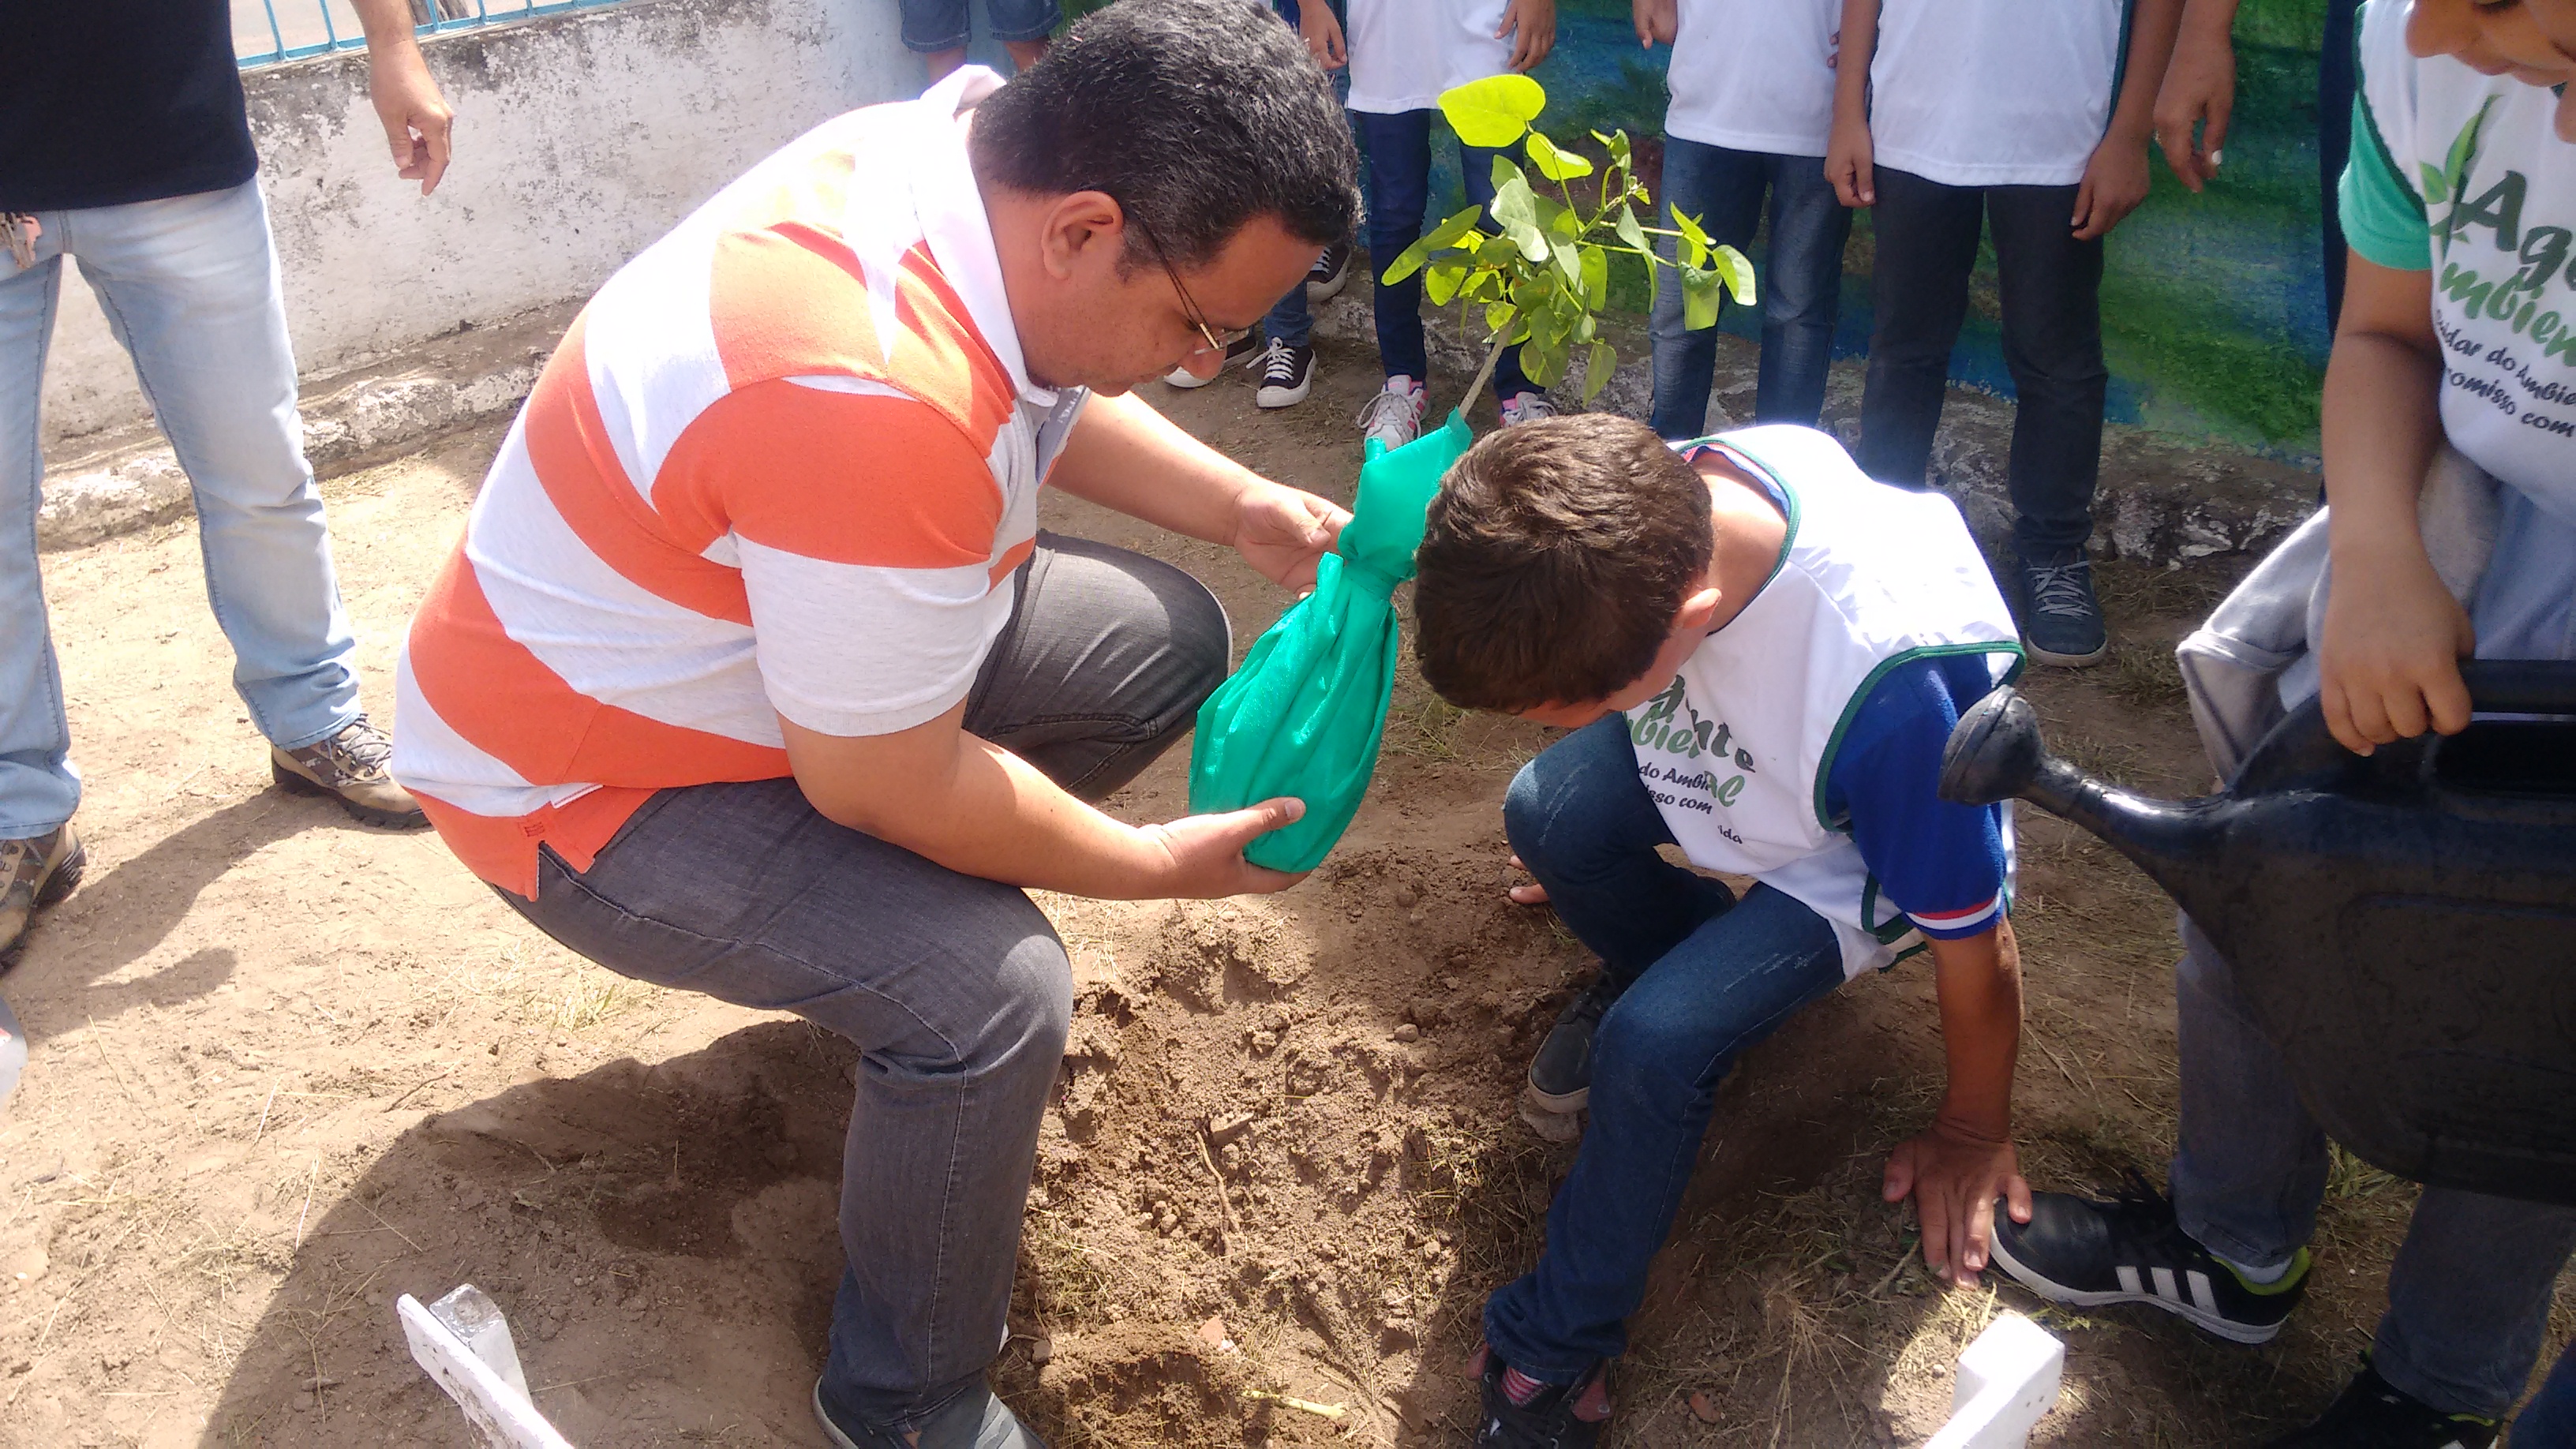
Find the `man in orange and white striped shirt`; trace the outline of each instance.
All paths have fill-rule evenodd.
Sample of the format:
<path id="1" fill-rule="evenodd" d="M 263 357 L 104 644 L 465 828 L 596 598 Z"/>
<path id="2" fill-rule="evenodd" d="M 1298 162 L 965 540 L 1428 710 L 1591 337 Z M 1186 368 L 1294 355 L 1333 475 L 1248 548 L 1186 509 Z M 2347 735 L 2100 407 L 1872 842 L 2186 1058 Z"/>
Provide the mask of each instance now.
<path id="1" fill-rule="evenodd" d="M 1042 483 L 1238 551 L 1277 583 L 1302 586 L 1348 516 L 1328 501 L 1263 480 L 1194 441 L 1127 392 L 1178 365 L 1205 370 L 1356 221 L 1355 157 L 1329 83 L 1295 38 L 1249 0 L 1126 0 L 1085 20 L 1011 85 L 962 69 L 920 99 L 833 119 L 759 165 L 613 276 L 573 324 L 500 451 L 461 542 L 415 618 L 400 672 L 394 769 L 462 860 L 548 935 L 620 973 L 806 1016 L 855 1040 L 863 1054 L 843 1173 L 844 1274 L 815 1409 L 837 1445 L 1032 1444 L 982 1379 L 1001 1339 L 1035 1138 L 1070 1020 L 1066 954 L 1023 886 L 1103 897 L 1213 897 L 1292 884 L 1241 859 L 1248 840 L 1295 817 L 1296 801 L 1136 828 L 1091 807 L 1183 735 L 1230 658 L 1224 614 L 1195 579 L 1141 555 L 1036 530 Z"/>

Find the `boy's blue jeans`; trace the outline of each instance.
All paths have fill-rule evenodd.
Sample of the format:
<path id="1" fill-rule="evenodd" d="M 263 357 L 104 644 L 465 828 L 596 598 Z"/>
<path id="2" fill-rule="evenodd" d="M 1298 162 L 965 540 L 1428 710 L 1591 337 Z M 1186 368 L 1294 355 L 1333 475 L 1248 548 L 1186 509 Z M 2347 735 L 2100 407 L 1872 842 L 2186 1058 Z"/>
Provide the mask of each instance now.
<path id="1" fill-rule="evenodd" d="M 1589 1122 L 1573 1168 L 1549 1211 L 1545 1250 L 1534 1270 L 1496 1292 L 1484 1311 L 1486 1339 L 1503 1360 L 1542 1382 L 1567 1383 L 1626 1346 L 1624 1322 L 1641 1304 L 1650 1264 L 1665 1240 L 1697 1158 L 1718 1086 L 1743 1050 L 1844 981 L 1840 948 L 1829 924 L 1793 897 L 1759 884 L 1737 901 L 1725 885 L 1666 862 L 1656 851 L 1673 839 L 1640 779 L 1625 717 L 1614 714 L 1566 737 L 1519 771 L 1504 802 L 1508 838 L 1572 932 L 1602 957 L 1604 980 L 1629 984 L 1601 1020 L 1595 1039 Z"/>
<path id="2" fill-rule="evenodd" d="M 1367 226 L 1372 267 L 1380 274 L 1421 235 L 1425 227 L 1431 159 L 1432 110 L 1392 114 L 1351 112 L 1367 161 Z M 1418 271 L 1398 284 L 1377 284 L 1374 300 L 1375 327 L 1385 375 L 1427 380 L 1429 364 L 1421 315 L 1422 281 Z M 1495 195 L 1490 171 L 1497 150 L 1460 146 L 1462 178 L 1468 199 L 1481 207 Z M 1508 349 L 1498 361 L 1493 380 L 1493 396 L 1503 400 L 1535 389 L 1521 371 L 1518 347 Z"/>
<path id="3" fill-rule="evenodd" d="M 35 537 L 43 465 L 37 424 L 43 373 L 66 254 L 79 260 L 192 487 L 210 604 L 237 657 L 233 682 L 259 731 L 279 746 L 295 749 L 334 734 L 359 714 L 351 632 L 337 592 L 321 498 L 301 449 L 296 376 L 263 197 L 254 181 L 231 189 L 113 207 L 43 212 L 33 266 L 21 270 L 0 253 L 0 839 L 41 835 L 70 818 L 81 796 L 41 590 Z"/>
<path id="4" fill-rule="evenodd" d="M 1666 228 L 1676 213 L 1695 216 L 1713 240 L 1749 252 L 1761 219 L 1766 191 L 1770 201 L 1770 245 L 1759 277 L 1763 324 L 1755 421 L 1815 426 L 1821 413 L 1839 308 L 1843 255 L 1853 220 L 1824 176 L 1822 158 L 1748 152 L 1676 138 L 1667 141 L 1661 184 Z M 1671 271 L 1659 271 L 1652 320 L 1654 393 L 1649 424 L 1666 440 L 1691 440 L 1706 433 L 1707 404 L 1715 369 L 1717 329 L 1685 330 L 1683 294 Z M 1676 256 L 1674 240 L 1663 237 L 1657 247 L 1668 260 Z"/>

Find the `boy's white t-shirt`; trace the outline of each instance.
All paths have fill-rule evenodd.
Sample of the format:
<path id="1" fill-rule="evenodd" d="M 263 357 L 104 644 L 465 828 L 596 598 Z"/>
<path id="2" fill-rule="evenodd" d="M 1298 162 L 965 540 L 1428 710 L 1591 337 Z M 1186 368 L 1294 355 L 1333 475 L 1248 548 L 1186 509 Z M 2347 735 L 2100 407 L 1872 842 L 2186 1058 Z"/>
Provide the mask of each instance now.
<path id="1" fill-rule="evenodd" d="M 1871 133 L 1875 163 L 1952 186 L 2077 185 L 2108 126 L 2127 24 L 2127 0 L 1884 0 L 1872 70 Z"/>
<path id="2" fill-rule="evenodd" d="M 1842 8 L 1838 0 L 1680 0 L 1668 82 L 1671 95 L 1665 129 L 1669 136 L 1726 148 L 1774 154 L 1823 157 L 1829 140 L 1834 94 L 1834 56 Z"/>
<path id="3" fill-rule="evenodd" d="M 1502 23 L 1508 0 L 1350 0 L 1345 36 L 1351 85 L 1346 103 L 1351 110 L 1382 115 L 1436 108 L 1439 95 L 1450 87 L 1502 73 L 1508 68 L 1514 40 L 1493 35 Z"/>

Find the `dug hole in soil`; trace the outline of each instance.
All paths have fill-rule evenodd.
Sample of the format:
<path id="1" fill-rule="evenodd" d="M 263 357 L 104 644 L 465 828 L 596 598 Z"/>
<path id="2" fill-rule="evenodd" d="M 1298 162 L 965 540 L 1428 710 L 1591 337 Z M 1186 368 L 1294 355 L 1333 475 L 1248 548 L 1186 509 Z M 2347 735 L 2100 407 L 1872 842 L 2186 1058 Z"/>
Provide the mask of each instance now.
<path id="1" fill-rule="evenodd" d="M 0 1443 L 15 1445 L 469 1445 L 465 1421 L 408 1359 L 391 1302 L 476 1282 L 508 1311 L 539 1406 L 579 1446 L 819 1445 L 807 1406 L 840 1259 L 834 1208 L 853 1051 L 805 1023 L 639 986 L 565 954 L 524 925 L 427 835 L 384 835 L 270 787 L 183 524 L 46 559 L 86 798 L 91 880 L 48 918 L 4 989 L 34 1036 L 34 1058 L 0 1132 Z M 1456 1445 L 1473 1427 L 1467 1361 L 1486 1294 L 1535 1260 L 1549 1196 L 1572 1157 L 1519 1125 L 1514 1102 L 1530 1051 L 1592 966 L 1548 912 L 1511 906 L 1497 802 L 1546 730 L 1447 710 L 1405 671 L 1375 788 L 1343 845 L 1307 883 L 1274 898 L 1183 905 L 1044 900 L 1073 956 L 1079 1011 L 1030 1200 L 1002 1391 L 1059 1446 Z M 1905 1217 L 1876 1191 L 1886 1149 L 1926 1123 L 1943 1077 L 1929 969 L 1917 965 L 1850 985 L 1752 1052 L 1723 1091 L 1702 1160 L 1619 1369 L 1614 1445 L 1914 1444 L 1947 1415 L 1957 1350 L 1999 1311 L 2039 1307 L 2012 1287 L 1945 1292 L 1921 1272 Z M 2047 818 L 2024 818 L 2019 912 L 2030 997 L 2018 1098 L 2027 1172 L 2042 1186 L 2102 1188 L 2128 1163 L 2160 1178 L 2174 1114 L 2170 908 L 2109 850 Z M 2069 1342 L 2066 1398 L 2034 1442 L 2066 1445 L 2239 1444 L 2312 1413 L 2340 1386 L 2375 1317 L 2410 1188 L 2343 1162 L 2325 1213 L 2317 1287 L 2282 1339 L 2259 1351 L 2219 1345 L 2144 1309 L 2042 1319 Z M 2031 679 L 2058 748 L 2088 767 L 2167 794 L 2205 785 L 2167 650 L 2227 580 L 2216 565 L 2178 574 L 2105 570 L 2120 648 L 2103 669 Z M 394 649 L 500 437 L 488 427 L 330 486 L 337 554 L 371 704 L 386 718 Z M 1356 468 L 1349 418 L 1376 377 L 1365 353 L 1328 343 L 1315 397 L 1287 414 L 1258 414 L 1248 377 L 1150 400 L 1253 468 L 1347 501 Z M 1288 601 L 1231 555 L 1056 497 L 1047 526 L 1141 547 L 1186 566 L 1219 591 L 1243 649 Z M 1185 747 L 1113 803 L 1130 820 L 1182 813 Z"/>

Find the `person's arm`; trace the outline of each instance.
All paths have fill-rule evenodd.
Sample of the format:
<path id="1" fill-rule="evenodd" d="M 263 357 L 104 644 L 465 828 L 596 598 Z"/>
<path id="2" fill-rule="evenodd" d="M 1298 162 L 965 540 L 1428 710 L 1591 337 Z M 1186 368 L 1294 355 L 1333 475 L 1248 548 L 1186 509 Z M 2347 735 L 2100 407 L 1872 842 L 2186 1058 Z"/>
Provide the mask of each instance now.
<path id="1" fill-rule="evenodd" d="M 1834 105 L 1825 172 L 1841 203 L 1849 209 L 1874 205 L 1873 147 L 1868 118 L 1868 88 L 1881 0 L 1844 0 L 1836 65 Z"/>
<path id="2" fill-rule="evenodd" d="M 792 773 L 817 813 L 959 872 L 1014 885 L 1104 899 L 1206 898 L 1281 890 L 1302 878 L 1254 867 L 1241 857 L 1248 842 L 1303 815 L 1302 802 L 1276 799 L 1239 811 L 1138 827 L 1124 824 L 1077 799 L 1018 756 L 965 731 L 963 701 L 932 721 L 890 734 L 856 737 L 819 734 L 780 716 Z"/>
<path id="3" fill-rule="evenodd" d="M 1657 43 L 1672 44 L 1676 38 L 1678 21 L 1676 0 L 1632 0 L 1632 23 L 1642 48 L 1650 48 Z"/>
<path id="4" fill-rule="evenodd" d="M 2474 650 L 2474 632 L 2466 613 L 2433 569 L 2420 534 L 2418 506 L 2424 479 L 2442 435 L 2439 412 L 2443 357 L 2432 324 L 2432 272 L 2377 265 L 2356 248 L 2349 256 L 2344 304 L 2326 375 L 2321 426 L 2333 576 L 2319 652 L 2323 714 L 2336 739 L 2357 753 L 2432 729 L 2455 734 L 2470 721 L 2470 701 L 2456 661 Z"/>
<path id="5" fill-rule="evenodd" d="M 2082 177 L 2070 223 L 2078 240 L 2095 240 L 2107 234 L 2146 198 L 2150 183 L 2148 152 L 2158 92 L 2173 54 L 2184 0 L 2138 0 L 2132 15 L 2127 66 L 2121 81 L 2119 99 L 2104 139 L 2097 145 Z"/>
<path id="6" fill-rule="evenodd" d="M 351 0 L 365 34 L 369 60 L 369 95 L 384 128 L 399 178 L 419 181 L 422 196 L 432 193 L 450 162 L 453 113 L 428 70 L 417 43 L 409 0 Z"/>
<path id="7" fill-rule="evenodd" d="M 2240 0 L 2186 0 L 2175 50 L 2154 107 L 2155 136 L 2174 175 L 2195 194 L 2217 175 L 2232 113 L 2236 76 L 2232 31 Z"/>
<path id="8" fill-rule="evenodd" d="M 1309 0 L 1300 6 L 1299 30 L 1310 51 L 1327 71 L 1339 69 L 1347 64 L 1346 40 L 1340 22 L 1325 0 Z"/>
<path id="9" fill-rule="evenodd" d="M 1048 479 L 1049 486 L 1183 535 L 1234 547 L 1259 573 L 1289 588 L 1311 586 L 1322 553 L 1328 552 L 1351 515 L 1328 500 L 1266 480 L 1191 436 L 1139 398 L 1095 396 L 1086 405 Z"/>
<path id="10" fill-rule="evenodd" d="M 2030 1189 L 2020 1173 L 2011 1136 L 2011 1095 L 2022 1009 L 2018 951 L 2008 920 L 1998 919 L 1991 930 L 1963 939 L 1930 939 L 1949 1082 L 1933 1127 L 1896 1147 L 1886 1166 L 1882 1192 L 1889 1203 L 1913 1197 L 1927 1266 L 1948 1283 L 1972 1288 L 1990 1259 L 1995 1199 L 2002 1197 L 2015 1221 L 2029 1221 Z"/>
<path id="11" fill-rule="evenodd" d="M 1513 73 L 1525 73 L 1543 61 L 1552 50 L 1556 31 L 1555 0 L 1510 0 L 1494 38 L 1513 38 L 1514 46 L 1507 68 Z"/>

